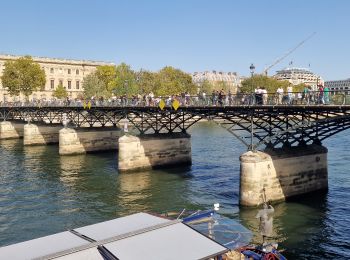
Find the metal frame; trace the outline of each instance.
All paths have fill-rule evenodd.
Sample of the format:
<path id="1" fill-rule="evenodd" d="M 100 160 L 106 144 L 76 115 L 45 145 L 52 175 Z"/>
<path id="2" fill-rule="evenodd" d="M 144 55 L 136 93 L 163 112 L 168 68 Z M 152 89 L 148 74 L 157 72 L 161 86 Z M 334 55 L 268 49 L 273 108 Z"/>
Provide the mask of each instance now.
<path id="1" fill-rule="evenodd" d="M 94 107 L 87 109 L 80 107 L 0 107 L 0 120 L 13 120 L 28 121 L 48 124 L 62 123 L 65 116 L 73 127 L 117 127 L 122 119 L 127 119 L 138 131 L 140 135 L 185 132 L 193 125 L 202 119 L 207 119 L 215 122 L 226 129 L 251 150 L 263 145 L 270 147 L 277 147 L 285 145 L 301 145 L 313 143 L 319 143 L 323 140 L 335 134 L 350 128 L 350 105 L 340 105 L 288 106 L 282 105 L 278 106 L 241 106 L 219 107 L 180 107 L 177 111 L 168 107 L 163 110 L 156 107 Z"/>

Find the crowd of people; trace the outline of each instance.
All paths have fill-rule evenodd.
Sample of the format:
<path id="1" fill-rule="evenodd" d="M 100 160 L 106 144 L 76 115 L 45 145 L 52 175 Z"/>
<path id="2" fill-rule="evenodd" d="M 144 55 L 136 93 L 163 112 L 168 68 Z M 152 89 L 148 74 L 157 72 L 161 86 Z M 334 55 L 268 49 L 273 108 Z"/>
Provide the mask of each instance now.
<path id="1" fill-rule="evenodd" d="M 155 96 L 153 92 L 145 94 L 139 94 L 128 97 L 125 95 L 117 96 L 113 96 L 106 98 L 94 96 L 90 98 L 74 98 L 58 99 L 54 98 L 50 99 L 33 99 L 27 102 L 18 101 L 16 102 L 0 102 L 2 106 L 10 105 L 17 106 L 81 106 L 85 107 L 102 106 L 158 106 L 162 99 L 166 106 L 171 107 L 174 101 L 177 100 L 180 106 L 222 106 L 245 105 L 287 105 L 310 104 L 330 104 L 330 88 L 319 85 L 316 91 L 309 86 L 305 87 L 302 92 L 293 92 L 292 86 L 287 87 L 286 92 L 282 88 L 278 88 L 276 93 L 269 93 L 265 87 L 257 87 L 253 94 L 249 93 L 243 93 L 233 94 L 230 90 L 226 93 L 223 89 L 219 90 L 214 90 L 209 95 L 203 91 L 196 95 L 191 95 L 187 91 L 176 95 L 164 96 Z"/>

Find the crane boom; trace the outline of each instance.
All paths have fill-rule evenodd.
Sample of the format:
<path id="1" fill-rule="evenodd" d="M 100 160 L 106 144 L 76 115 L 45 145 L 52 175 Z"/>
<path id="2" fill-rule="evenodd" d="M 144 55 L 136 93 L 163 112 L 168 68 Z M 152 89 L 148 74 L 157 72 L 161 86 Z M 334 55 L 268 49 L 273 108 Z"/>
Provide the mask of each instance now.
<path id="1" fill-rule="evenodd" d="M 297 45 L 282 56 L 280 57 L 276 60 L 270 65 L 264 69 L 264 74 L 266 75 L 268 74 L 268 70 L 272 68 L 274 66 L 280 62 L 292 53 L 302 45 L 316 34 L 316 32 L 313 32 L 313 33 L 302 41 Z"/>

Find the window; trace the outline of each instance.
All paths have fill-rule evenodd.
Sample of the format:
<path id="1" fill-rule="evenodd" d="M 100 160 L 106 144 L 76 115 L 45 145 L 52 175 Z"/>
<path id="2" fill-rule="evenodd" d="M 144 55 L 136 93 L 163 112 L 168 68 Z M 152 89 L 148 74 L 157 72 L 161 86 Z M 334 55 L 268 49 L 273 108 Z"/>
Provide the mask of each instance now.
<path id="1" fill-rule="evenodd" d="M 71 81 L 69 79 L 68 84 L 68 89 L 71 89 Z"/>
<path id="2" fill-rule="evenodd" d="M 59 68 L 59 74 L 63 74 L 63 69 L 61 68 Z"/>
<path id="3" fill-rule="evenodd" d="M 79 69 L 76 69 L 76 75 L 79 75 Z"/>
<path id="4" fill-rule="evenodd" d="M 51 89 L 54 89 L 54 80 L 52 80 L 54 79 L 50 80 L 50 85 Z"/>
<path id="5" fill-rule="evenodd" d="M 68 74 L 71 74 L 71 69 L 68 69 Z"/>
<path id="6" fill-rule="evenodd" d="M 80 82 L 78 81 L 76 81 L 76 89 L 79 89 L 80 87 Z"/>
<path id="7" fill-rule="evenodd" d="M 50 73 L 54 73 L 54 68 L 50 68 Z"/>
<path id="8" fill-rule="evenodd" d="M 63 80 L 59 80 L 59 85 L 62 85 L 63 87 Z"/>

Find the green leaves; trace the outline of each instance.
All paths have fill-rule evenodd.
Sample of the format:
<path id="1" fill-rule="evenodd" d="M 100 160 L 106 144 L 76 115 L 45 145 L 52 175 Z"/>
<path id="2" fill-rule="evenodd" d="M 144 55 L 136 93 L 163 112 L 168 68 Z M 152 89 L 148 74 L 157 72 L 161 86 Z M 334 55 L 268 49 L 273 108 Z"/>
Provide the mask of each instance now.
<path id="1" fill-rule="evenodd" d="M 21 93 L 28 97 L 34 91 L 40 90 L 44 88 L 46 81 L 46 76 L 44 70 L 41 69 L 39 64 L 33 61 L 33 60 L 30 56 L 26 56 L 14 61 L 7 61 L 5 64 L 5 68 L 3 72 L 3 76 L 1 78 L 3 86 L 7 89 L 10 95 L 18 95 Z"/>
<path id="2" fill-rule="evenodd" d="M 153 72 L 141 70 L 136 72 L 130 68 L 130 66 L 122 62 L 119 66 L 101 66 L 93 73 L 85 77 L 83 82 L 84 96 L 88 98 L 95 97 L 102 97 L 107 98 L 114 94 L 118 96 L 125 95 L 129 97 L 133 95 L 153 93 L 159 96 L 166 96 L 175 94 L 179 94 L 183 92 L 188 92 L 192 94 L 196 93 L 197 88 L 192 81 L 192 77 L 190 75 L 172 67 L 165 67 L 158 72 Z"/>
<path id="3" fill-rule="evenodd" d="M 67 98 L 68 94 L 67 90 L 64 88 L 62 84 L 59 84 L 55 90 L 54 91 L 53 96 L 59 99 L 62 99 Z"/>
<path id="4" fill-rule="evenodd" d="M 263 75 L 254 75 L 253 77 L 247 78 L 242 82 L 242 86 L 239 90 L 243 93 L 249 93 L 255 89 L 259 87 L 265 87 L 268 93 L 276 93 L 277 89 L 281 87 L 282 88 L 286 91 L 286 89 L 290 83 L 287 81 L 281 81 L 274 79 L 274 78 Z"/>
<path id="5" fill-rule="evenodd" d="M 98 74 L 99 73 L 95 72 L 91 74 L 90 74 L 84 78 L 83 85 L 84 91 L 84 95 L 86 98 L 97 97 L 109 97 L 111 92 L 107 90 L 107 86 L 105 82 L 100 79 L 99 80 Z"/>

